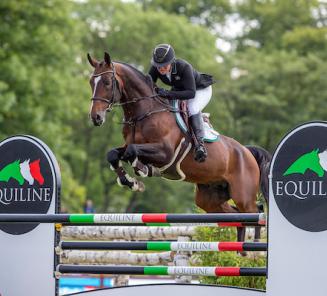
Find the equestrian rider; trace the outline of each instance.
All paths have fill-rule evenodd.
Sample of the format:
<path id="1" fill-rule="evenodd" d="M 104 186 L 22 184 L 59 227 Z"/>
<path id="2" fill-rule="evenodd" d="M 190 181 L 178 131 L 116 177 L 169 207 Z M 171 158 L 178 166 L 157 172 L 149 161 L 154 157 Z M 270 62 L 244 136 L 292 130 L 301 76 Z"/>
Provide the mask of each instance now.
<path id="1" fill-rule="evenodd" d="M 201 112 L 211 99 L 213 79 L 211 75 L 204 74 L 197 71 L 193 68 L 191 64 L 184 60 L 175 58 L 175 53 L 173 47 L 168 44 L 159 44 L 154 48 L 151 63 L 152 65 L 149 71 L 150 76 L 155 84 L 158 78 L 164 83 L 172 87 L 171 90 L 167 90 L 160 88 L 156 90 L 159 96 L 171 99 L 187 100 L 189 116 L 189 121 L 196 137 L 195 150 L 195 155 L 194 159 L 199 162 L 204 162 L 207 156 L 207 151 L 204 145 L 204 136 L 203 121 Z"/>

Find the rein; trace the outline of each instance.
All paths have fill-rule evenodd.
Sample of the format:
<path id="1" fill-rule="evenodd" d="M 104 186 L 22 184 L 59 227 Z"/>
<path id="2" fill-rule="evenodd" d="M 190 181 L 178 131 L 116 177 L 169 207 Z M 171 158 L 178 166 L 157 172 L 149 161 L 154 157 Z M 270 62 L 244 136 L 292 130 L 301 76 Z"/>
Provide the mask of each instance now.
<path id="1" fill-rule="evenodd" d="M 140 116 L 123 121 L 122 124 L 127 124 L 135 127 L 136 123 L 143 120 L 148 117 L 154 114 L 164 112 L 170 112 L 174 113 L 181 112 L 185 112 L 173 107 L 168 103 L 163 100 L 158 94 L 147 96 L 133 98 L 125 102 L 115 102 L 115 94 L 117 87 L 118 83 L 118 91 L 121 98 L 122 92 L 119 87 L 119 83 L 115 75 L 116 73 L 115 69 L 114 64 L 111 64 L 113 70 L 109 70 L 96 74 L 91 75 L 94 77 L 98 77 L 104 75 L 102 74 L 111 73 L 112 75 L 112 97 L 109 99 L 101 97 L 93 96 L 90 101 L 101 101 L 106 103 L 109 105 L 105 111 L 107 112 L 111 111 L 114 107 L 119 106 L 123 106 L 125 105 L 138 103 L 139 101 L 147 99 L 153 99 L 166 108 L 161 109 L 149 111 L 145 113 Z"/>

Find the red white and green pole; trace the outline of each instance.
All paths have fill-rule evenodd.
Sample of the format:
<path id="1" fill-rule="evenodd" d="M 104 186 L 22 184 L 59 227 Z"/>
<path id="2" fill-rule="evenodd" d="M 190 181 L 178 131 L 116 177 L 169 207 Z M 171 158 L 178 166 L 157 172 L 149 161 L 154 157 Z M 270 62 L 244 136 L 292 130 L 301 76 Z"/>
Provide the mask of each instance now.
<path id="1" fill-rule="evenodd" d="M 86 241 L 61 241 L 59 244 L 59 250 L 129 250 L 138 250 L 161 251 L 195 251 L 199 252 L 212 251 L 216 251 L 220 252 L 225 251 L 267 251 L 267 243 L 251 242 L 163 242 L 159 241 L 153 242 L 122 242 L 100 241 L 96 242 Z"/>
<path id="2" fill-rule="evenodd" d="M 162 224 L 171 223 L 183 223 L 187 224 L 208 223 L 244 223 L 244 227 L 248 222 L 252 225 L 265 225 L 265 213 L 229 213 L 227 214 L 223 213 L 195 214 L 125 214 L 127 213 L 118 214 L 112 213 L 114 214 L 0 214 L 0 223 L 22 222 L 23 223 L 54 223 L 77 224 L 86 224 L 90 225 L 95 224 L 127 225 L 156 223 Z M 224 226 L 241 226 L 238 224 L 234 224 L 226 225 Z"/>
<path id="3" fill-rule="evenodd" d="M 183 275 L 206 276 L 213 276 L 217 277 L 224 276 L 266 276 L 267 272 L 266 268 L 254 267 L 255 268 L 232 267 L 206 267 L 174 266 L 130 266 L 92 265 L 79 265 L 59 264 L 56 269 L 56 275 L 58 278 L 62 274 L 74 274 L 78 273 L 97 274 L 117 274 L 140 275 Z"/>

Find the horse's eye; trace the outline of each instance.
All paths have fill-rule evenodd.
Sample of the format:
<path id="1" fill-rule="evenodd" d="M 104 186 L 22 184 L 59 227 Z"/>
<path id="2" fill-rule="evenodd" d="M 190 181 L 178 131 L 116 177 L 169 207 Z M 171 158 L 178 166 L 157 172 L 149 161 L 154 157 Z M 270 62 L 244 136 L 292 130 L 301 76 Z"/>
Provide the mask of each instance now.
<path id="1" fill-rule="evenodd" d="M 103 80 L 104 85 L 108 86 L 110 84 L 109 80 Z"/>

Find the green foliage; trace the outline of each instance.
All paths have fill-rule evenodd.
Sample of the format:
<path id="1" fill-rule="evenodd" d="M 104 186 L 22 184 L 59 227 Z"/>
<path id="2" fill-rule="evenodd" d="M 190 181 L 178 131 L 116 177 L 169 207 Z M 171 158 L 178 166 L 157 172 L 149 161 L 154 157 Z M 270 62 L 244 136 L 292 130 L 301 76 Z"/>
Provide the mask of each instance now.
<path id="1" fill-rule="evenodd" d="M 313 54 L 307 57 L 300 56 L 295 52 L 275 51 L 268 55 L 256 49 L 252 49 L 236 54 L 230 62 L 230 69 L 234 69 L 237 75 L 233 77 L 227 77 L 223 87 L 218 90 L 220 98 L 224 100 L 231 115 L 230 119 L 232 130 L 228 133 L 233 135 L 242 142 L 246 142 L 250 140 L 252 144 L 259 144 L 271 150 L 275 147 L 285 131 L 304 121 L 325 117 L 326 112 L 320 108 L 326 101 L 326 79 L 322 72 L 326 70 L 326 65 L 321 58 Z"/>
<path id="2" fill-rule="evenodd" d="M 174 0 L 170 1 L 160 0 L 135 0 L 140 3 L 141 3 L 144 10 L 164 11 L 168 13 L 171 13 L 188 17 L 191 21 L 203 24 L 209 27 L 214 27 L 218 23 L 224 20 L 226 16 L 231 10 L 231 6 L 228 0 L 205 0 L 201 1 L 195 0 Z"/>
<path id="3" fill-rule="evenodd" d="M 307 55 L 313 52 L 317 54 L 322 58 L 326 58 L 327 46 L 327 38 L 326 40 L 327 28 L 325 27 L 321 28 L 309 27 L 300 26 L 291 31 L 285 33 L 282 37 L 282 47 L 288 50 L 295 50 L 301 55 Z"/>
<path id="4" fill-rule="evenodd" d="M 16 134 L 31 134 L 39 137 L 51 147 L 59 159 L 61 164 L 67 171 L 63 172 L 64 179 L 62 196 L 64 200 L 69 197 L 73 204 L 80 203 L 79 195 L 74 188 L 80 188 L 78 182 L 69 171 L 69 166 L 64 159 L 67 155 L 79 150 L 69 139 L 73 131 L 69 122 L 79 113 L 74 108 L 78 106 L 80 92 L 75 86 L 84 82 L 78 74 L 82 69 L 81 64 L 76 63 L 81 52 L 80 24 L 71 17 L 74 8 L 71 3 L 58 0 L 48 1 L 4 1 L 0 2 L 0 13 L 2 21 L 0 32 L 0 63 L 1 67 L 0 76 L 0 121 L 1 125 L 0 132 L 1 138 Z"/>
<path id="5" fill-rule="evenodd" d="M 273 1 L 267 0 L 247 0 L 245 1 L 241 1 L 237 4 L 235 9 L 241 16 L 243 20 L 247 23 L 248 29 L 239 40 L 241 47 L 246 46 L 249 40 L 257 43 L 259 47 L 264 47 L 267 49 L 281 48 L 283 34 L 297 27 L 302 26 L 314 26 L 318 22 L 313 18 L 312 9 L 318 7 L 318 0 L 277 0 Z"/>
<path id="6" fill-rule="evenodd" d="M 200 252 L 195 255 L 200 261 L 202 266 L 226 266 L 230 267 L 234 266 L 239 267 L 266 267 L 266 257 L 260 255 L 250 256 L 249 251 L 247 257 L 244 257 L 234 252 Z M 249 277 L 221 277 L 217 278 L 213 277 L 203 277 L 200 279 L 201 283 L 210 284 L 215 284 L 258 289 L 265 289 L 266 283 L 265 277 Z M 236 241 L 236 228 L 211 228 L 207 227 L 205 228 L 198 228 L 196 237 L 194 238 L 198 241 Z"/>

